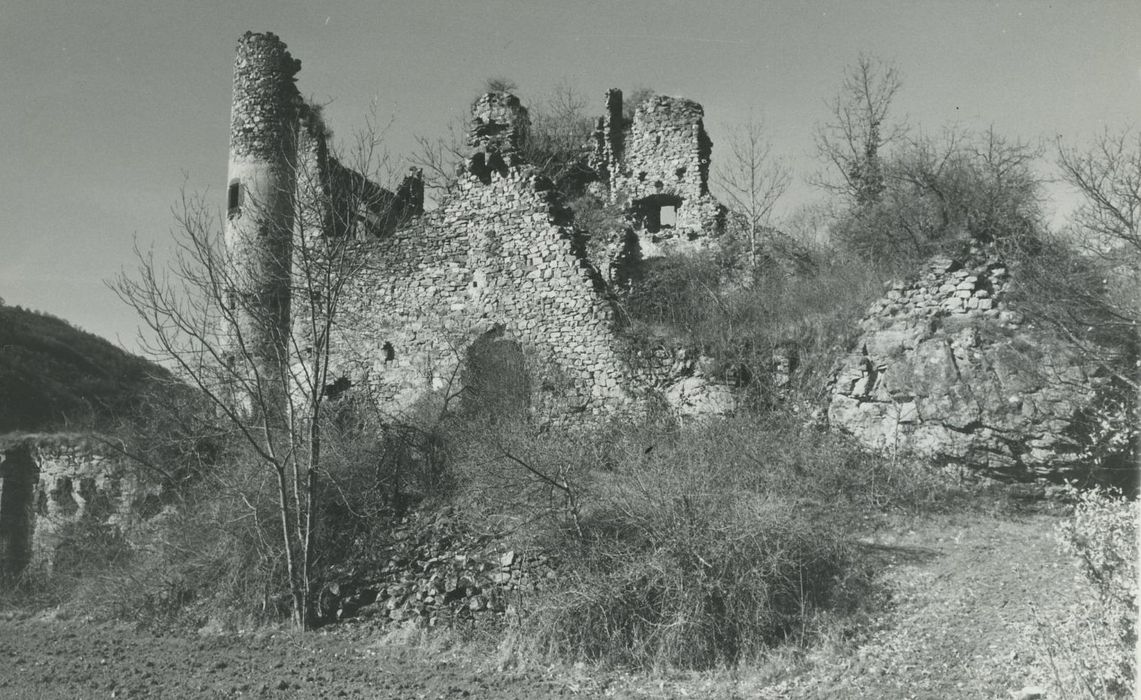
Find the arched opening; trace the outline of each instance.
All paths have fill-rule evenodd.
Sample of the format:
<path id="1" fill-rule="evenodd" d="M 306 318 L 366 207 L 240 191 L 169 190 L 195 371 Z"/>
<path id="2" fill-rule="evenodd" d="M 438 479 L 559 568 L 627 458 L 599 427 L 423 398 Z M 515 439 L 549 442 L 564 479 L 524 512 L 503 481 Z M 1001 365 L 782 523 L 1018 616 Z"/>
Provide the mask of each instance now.
<path id="1" fill-rule="evenodd" d="M 496 422 L 505 419 L 520 417 L 526 413 L 530 403 L 530 381 L 522 348 L 519 342 L 507 336 L 503 325 L 497 325 L 481 336 L 468 348 L 461 376 L 463 387 L 463 406 L 466 413 Z"/>

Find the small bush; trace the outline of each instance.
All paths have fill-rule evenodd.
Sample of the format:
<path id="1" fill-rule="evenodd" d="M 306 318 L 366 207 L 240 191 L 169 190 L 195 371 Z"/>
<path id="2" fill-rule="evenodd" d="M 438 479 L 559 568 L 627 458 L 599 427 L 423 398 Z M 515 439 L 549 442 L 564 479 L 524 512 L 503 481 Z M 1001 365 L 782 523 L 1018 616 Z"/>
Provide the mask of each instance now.
<path id="1" fill-rule="evenodd" d="M 851 555 L 845 538 L 832 522 L 815 519 L 785 499 L 714 492 L 684 494 L 670 487 L 626 494 L 582 556 L 564 590 L 530 620 L 540 650 L 558 657 L 638 667 L 706 668 L 739 663 L 790 637 L 801 636 L 813 612 L 827 602 Z"/>
<path id="2" fill-rule="evenodd" d="M 113 561 L 89 563 L 67 606 L 97 618 L 129 620 L 156 627 L 175 625 L 201 626 L 210 619 L 277 619 L 277 599 L 283 564 L 274 546 L 278 522 L 274 517 L 271 485 L 237 463 L 222 461 L 216 473 L 203 474 L 199 482 L 184 489 L 178 502 L 133 531 L 123 543 L 124 551 Z"/>
<path id="3" fill-rule="evenodd" d="M 1072 517 L 1058 527 L 1061 550 L 1075 557 L 1080 571 L 1081 598 L 1064 619 L 1051 622 L 1044 635 L 1059 684 L 1069 692 L 1089 698 L 1133 698 L 1136 676 L 1138 571 L 1137 564 L 1137 502 L 1122 498 L 1118 492 L 1102 489 L 1079 492 L 1071 486 L 1069 494 L 1077 500 Z"/>

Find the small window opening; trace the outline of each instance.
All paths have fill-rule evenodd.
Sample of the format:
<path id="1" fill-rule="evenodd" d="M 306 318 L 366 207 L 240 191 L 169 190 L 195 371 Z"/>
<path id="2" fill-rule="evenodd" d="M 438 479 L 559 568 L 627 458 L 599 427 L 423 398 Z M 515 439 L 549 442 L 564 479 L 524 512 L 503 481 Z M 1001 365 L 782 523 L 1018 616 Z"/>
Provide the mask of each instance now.
<path id="1" fill-rule="evenodd" d="M 684 177 L 687 171 L 686 167 L 683 166 L 676 169 L 675 173 L 677 180 L 681 181 Z"/>
<path id="2" fill-rule="evenodd" d="M 660 180 L 655 180 L 654 185 L 655 189 L 660 192 L 663 188 L 664 187 L 664 183 Z"/>
<path id="3" fill-rule="evenodd" d="M 230 182 L 228 190 L 228 216 L 232 218 L 240 214 L 242 203 L 242 188 L 239 180 L 235 179 Z"/>
<path id="4" fill-rule="evenodd" d="M 659 193 L 634 201 L 627 215 L 636 228 L 640 228 L 651 234 L 657 233 L 661 228 L 671 228 L 676 226 L 677 209 L 682 203 L 682 198 L 675 195 Z"/>
<path id="5" fill-rule="evenodd" d="M 508 167 L 501 154 L 497 152 L 494 152 L 489 155 L 487 162 L 489 170 L 497 173 L 503 177 L 507 177 L 509 171 Z"/>
<path id="6" fill-rule="evenodd" d="M 394 361 L 395 357 L 395 353 L 394 348 L 390 342 L 386 341 L 382 347 L 384 354 L 384 363 L 388 364 Z"/>
<path id="7" fill-rule="evenodd" d="M 644 171 L 642 171 L 638 173 L 637 178 L 639 182 L 644 182 L 646 178 L 647 173 Z"/>
<path id="8" fill-rule="evenodd" d="M 468 168 L 469 172 L 474 175 L 484 184 L 490 184 L 491 180 L 491 169 L 488 164 L 484 153 L 476 153 L 469 159 Z"/>

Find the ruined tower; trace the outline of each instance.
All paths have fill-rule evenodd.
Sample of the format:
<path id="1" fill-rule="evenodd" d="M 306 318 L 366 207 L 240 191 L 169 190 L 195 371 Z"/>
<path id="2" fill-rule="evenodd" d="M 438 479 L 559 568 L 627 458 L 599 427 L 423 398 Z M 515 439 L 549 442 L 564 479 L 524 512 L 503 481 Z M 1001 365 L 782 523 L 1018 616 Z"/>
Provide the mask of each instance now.
<path id="1" fill-rule="evenodd" d="M 300 99 L 294 80 L 301 64 L 291 56 L 283 42 L 271 33 L 246 33 L 239 39 L 234 73 L 228 177 L 225 241 L 234 262 L 229 303 L 236 316 L 237 328 L 230 331 L 240 333 L 244 352 L 260 363 L 277 363 L 284 357 L 290 320 L 290 299 L 291 239 L 294 227 Z"/>
<path id="2" fill-rule="evenodd" d="M 660 239 L 692 240 L 704 235 L 721 233 L 727 211 L 710 193 L 708 185 L 712 142 L 704 129 L 702 105 L 688 99 L 655 95 L 638 105 L 631 122 L 623 118 L 622 92 L 614 88 L 606 93 L 606 115 L 598 121 L 595 133 L 595 152 L 591 161 L 608 189 L 610 200 L 623 204 L 635 228 L 649 235 L 651 240 L 642 240 L 643 247 Z"/>
<path id="3" fill-rule="evenodd" d="M 504 92 L 490 92 L 483 95 L 473 103 L 468 142 L 471 153 L 464 165 L 465 170 L 487 184 L 493 171 L 506 177 L 509 168 L 521 164 L 524 160 L 520 152 L 526 139 L 530 124 L 528 112 L 515 95 Z"/>

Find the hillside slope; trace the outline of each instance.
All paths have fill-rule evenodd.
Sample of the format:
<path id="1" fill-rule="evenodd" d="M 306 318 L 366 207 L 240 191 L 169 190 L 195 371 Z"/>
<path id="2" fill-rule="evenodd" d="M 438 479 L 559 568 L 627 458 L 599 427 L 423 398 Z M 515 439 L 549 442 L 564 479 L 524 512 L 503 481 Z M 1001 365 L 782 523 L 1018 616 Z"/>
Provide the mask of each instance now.
<path id="1" fill-rule="evenodd" d="M 0 432 L 98 429 L 107 427 L 116 417 L 129 411 L 143 391 L 154 378 L 169 378 L 169 373 L 156 365 L 122 350 L 102 338 L 78 329 L 57 317 L 15 306 L 0 305 Z"/>

